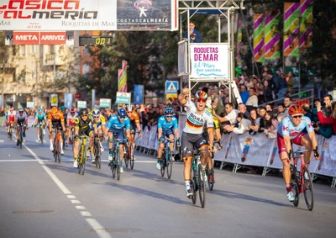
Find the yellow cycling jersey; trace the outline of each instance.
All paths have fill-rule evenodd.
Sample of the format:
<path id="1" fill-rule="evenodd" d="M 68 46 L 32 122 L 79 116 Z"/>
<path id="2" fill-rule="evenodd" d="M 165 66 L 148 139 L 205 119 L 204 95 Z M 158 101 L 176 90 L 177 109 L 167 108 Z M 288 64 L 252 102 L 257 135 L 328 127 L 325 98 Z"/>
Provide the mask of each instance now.
<path id="1" fill-rule="evenodd" d="M 92 118 L 92 123 L 98 125 L 105 125 L 106 124 L 106 120 L 104 116 L 102 115 L 100 115 L 99 118 L 99 120 L 97 120 L 94 118 Z"/>

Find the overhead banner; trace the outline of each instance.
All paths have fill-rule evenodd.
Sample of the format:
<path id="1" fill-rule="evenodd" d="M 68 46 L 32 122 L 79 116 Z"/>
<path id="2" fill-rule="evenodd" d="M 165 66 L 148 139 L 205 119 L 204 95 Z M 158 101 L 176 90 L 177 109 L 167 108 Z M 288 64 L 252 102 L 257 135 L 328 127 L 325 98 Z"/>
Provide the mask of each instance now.
<path id="1" fill-rule="evenodd" d="M 300 11 L 301 15 L 300 28 L 300 50 L 304 50 L 312 46 L 313 28 L 313 0 L 301 0 L 300 3 Z"/>
<path id="2" fill-rule="evenodd" d="M 66 32 L 13 32 L 13 44 L 18 45 L 34 45 L 38 44 L 49 45 L 62 45 L 66 43 Z"/>
<path id="3" fill-rule="evenodd" d="M 281 34 L 279 30 L 280 15 L 280 11 L 276 10 L 272 11 L 271 11 L 265 16 L 264 23 L 264 46 L 263 51 L 265 59 L 273 62 L 279 60 L 281 56 L 280 47 Z"/>
<path id="4" fill-rule="evenodd" d="M 117 0 L 117 29 L 120 30 L 178 30 L 177 18 L 178 20 L 178 5 L 177 0 L 162 0 L 158 1 L 148 0 L 139 0 L 133 1 L 121 0 Z"/>
<path id="5" fill-rule="evenodd" d="M 5 0 L 0 0 L 0 18 L 1 22 L 0 26 L 0 30 L 15 30 L 20 31 L 35 30 L 39 31 L 52 30 L 98 30 L 116 30 L 116 13 L 117 9 L 116 4 L 116 0 L 50 0 L 42 0 L 38 1 L 34 0 L 29 1 Z"/>
<path id="6" fill-rule="evenodd" d="M 116 104 L 130 104 L 131 102 L 131 93 L 123 92 L 117 92 L 116 100 Z"/>
<path id="7" fill-rule="evenodd" d="M 190 77 L 197 79 L 205 79 L 209 80 L 218 81 L 218 78 L 222 78 L 229 79 L 229 48 L 227 43 L 196 43 L 190 44 L 191 66 L 191 72 Z"/>
<path id="8" fill-rule="evenodd" d="M 134 1 L 124 0 L 0 0 L 0 30 L 25 31 L 45 31 L 62 30 L 66 31 L 77 30 L 106 30 L 110 31 L 117 30 L 178 30 L 178 4 L 177 0 L 162 0 L 158 1 L 146 0 L 138 0 Z"/>

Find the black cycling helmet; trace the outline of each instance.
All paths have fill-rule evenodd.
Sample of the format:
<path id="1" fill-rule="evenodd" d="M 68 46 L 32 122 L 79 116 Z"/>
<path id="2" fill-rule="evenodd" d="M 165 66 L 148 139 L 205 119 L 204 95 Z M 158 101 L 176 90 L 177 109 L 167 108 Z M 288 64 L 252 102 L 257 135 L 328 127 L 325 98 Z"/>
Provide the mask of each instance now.
<path id="1" fill-rule="evenodd" d="M 80 112 L 80 116 L 86 116 L 84 115 L 88 116 L 88 112 L 87 109 L 82 109 Z"/>
<path id="2" fill-rule="evenodd" d="M 120 108 L 119 110 L 118 108 L 118 113 L 117 113 L 119 117 L 124 118 L 127 116 L 127 113 L 125 109 L 124 108 Z"/>

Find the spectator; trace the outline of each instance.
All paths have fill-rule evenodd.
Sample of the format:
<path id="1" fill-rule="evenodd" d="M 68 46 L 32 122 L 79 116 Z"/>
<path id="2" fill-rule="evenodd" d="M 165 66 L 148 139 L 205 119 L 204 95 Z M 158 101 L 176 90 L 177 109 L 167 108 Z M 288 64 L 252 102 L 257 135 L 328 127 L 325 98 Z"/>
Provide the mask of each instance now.
<path id="1" fill-rule="evenodd" d="M 263 131 L 268 138 L 272 139 L 276 138 L 276 137 L 278 122 L 271 114 L 267 112 L 265 115 L 264 119 L 265 121 L 265 127 Z"/>
<path id="2" fill-rule="evenodd" d="M 247 108 L 245 104 L 241 103 L 238 105 L 238 112 L 243 114 L 243 116 L 245 119 L 249 119 L 250 118 L 250 114 L 247 110 Z"/>
<path id="3" fill-rule="evenodd" d="M 318 104 L 317 107 L 317 113 L 318 119 L 322 127 L 322 125 L 332 126 L 334 136 L 335 134 L 336 136 L 336 102 L 333 102 L 332 104 L 330 116 L 326 116 L 323 112 L 322 109 L 321 104 Z"/>
<path id="4" fill-rule="evenodd" d="M 321 103 L 317 101 L 316 104 L 317 113 L 318 121 L 317 133 L 321 135 L 325 138 L 330 138 L 333 134 L 333 125 L 329 123 L 325 123 L 332 121 L 330 118 L 331 117 L 332 109 L 332 97 L 331 95 L 327 95 L 324 97 L 324 101 L 325 105 L 322 109 Z M 329 119 L 329 120 L 327 119 L 328 117 Z"/>
<path id="5" fill-rule="evenodd" d="M 194 43 L 198 43 L 202 42 L 202 38 L 201 33 L 197 30 L 195 28 L 195 23 L 191 21 L 189 23 L 189 30 L 190 38 L 190 42 Z M 186 34 L 185 32 L 183 37 L 186 39 L 188 39 L 188 37 L 187 32 Z"/>
<path id="6" fill-rule="evenodd" d="M 249 97 L 249 92 L 247 90 L 246 86 L 243 84 L 241 84 L 240 87 L 240 95 L 243 103 L 245 104 L 247 101 Z"/>
<path id="7" fill-rule="evenodd" d="M 268 102 L 273 100 L 273 98 L 272 89 L 269 81 L 267 80 L 266 79 L 263 83 L 264 89 L 264 94 L 263 92 L 264 99 L 263 97 L 264 102 Z"/>
<path id="8" fill-rule="evenodd" d="M 283 104 L 285 108 L 285 113 L 287 117 L 288 114 L 288 108 L 291 106 L 292 102 L 291 98 L 287 95 L 284 97 Z"/>
<path id="9" fill-rule="evenodd" d="M 252 109 L 250 112 L 250 118 L 251 124 L 249 128 L 250 129 L 249 132 L 250 135 L 255 135 L 259 130 L 260 122 L 260 118 L 258 116 L 256 109 Z"/>
<path id="10" fill-rule="evenodd" d="M 285 107 L 283 104 L 279 104 L 277 108 L 277 115 L 276 117 L 279 122 L 283 120 L 282 119 L 286 116 Z"/>
<path id="11" fill-rule="evenodd" d="M 249 97 L 246 103 L 247 108 L 249 109 L 253 107 L 255 108 L 258 107 L 258 98 L 256 94 L 256 89 L 254 88 L 250 88 L 249 91 L 250 96 Z"/>
<path id="12" fill-rule="evenodd" d="M 223 117 L 218 116 L 215 112 L 214 115 L 215 116 L 218 118 L 219 122 L 224 123 L 224 131 L 227 132 L 229 131 L 225 131 L 225 125 L 234 125 L 236 122 L 237 114 L 238 114 L 237 110 L 234 109 L 232 103 L 226 103 L 225 106 L 225 114 L 227 114 Z"/>
<path id="13" fill-rule="evenodd" d="M 251 121 L 247 119 L 245 119 L 243 113 L 238 113 L 237 116 L 236 120 L 236 124 L 234 125 L 226 125 L 224 128 L 226 131 L 235 133 L 236 134 L 242 134 L 248 131 L 251 124 Z"/>
<path id="14" fill-rule="evenodd" d="M 272 80 L 274 85 L 274 89 L 279 99 L 283 98 L 286 94 L 288 90 L 288 88 L 285 78 L 284 80 L 284 76 L 280 70 L 279 69 L 273 77 Z"/>

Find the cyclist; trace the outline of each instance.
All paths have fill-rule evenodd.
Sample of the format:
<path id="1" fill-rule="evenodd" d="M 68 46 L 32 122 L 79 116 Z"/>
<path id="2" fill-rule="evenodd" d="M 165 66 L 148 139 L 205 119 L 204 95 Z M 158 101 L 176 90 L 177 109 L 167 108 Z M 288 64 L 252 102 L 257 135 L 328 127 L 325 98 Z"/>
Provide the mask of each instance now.
<path id="1" fill-rule="evenodd" d="M 129 105 L 128 107 L 128 111 L 127 113 L 130 120 L 131 125 L 129 143 L 129 150 L 127 151 L 132 151 L 130 150 L 131 146 L 134 150 L 135 142 L 135 134 L 136 132 L 140 134 L 141 132 L 140 117 L 134 106 Z"/>
<path id="2" fill-rule="evenodd" d="M 38 128 L 36 128 L 36 133 L 37 137 L 36 142 L 38 143 L 42 142 L 40 141 L 39 132 L 39 127 L 43 127 L 42 128 L 44 134 L 44 130 L 46 123 L 46 117 L 45 112 L 44 112 L 42 107 L 39 107 L 36 113 L 35 112 L 35 117 L 34 126 Z"/>
<path id="3" fill-rule="evenodd" d="M 73 151 L 74 160 L 73 167 L 78 167 L 78 157 L 80 144 L 80 140 L 79 136 L 85 135 L 89 137 L 89 141 L 91 153 L 92 155 L 93 147 L 93 133 L 92 122 L 90 118 L 89 119 L 89 114 L 87 109 L 82 109 L 80 112 L 79 117 L 75 119 L 75 129 L 74 133 L 75 133 L 74 139 L 75 137 Z"/>
<path id="4" fill-rule="evenodd" d="M 13 106 L 11 106 L 7 112 L 5 116 L 6 120 L 7 130 L 7 132 L 9 135 L 10 127 L 14 128 L 13 127 L 15 120 L 16 115 L 16 111 L 15 111 Z"/>
<path id="5" fill-rule="evenodd" d="M 73 142 L 69 140 L 71 139 L 69 138 L 73 138 L 75 122 L 75 118 L 77 117 L 77 114 L 74 108 L 71 108 L 68 114 L 67 115 L 67 127 L 68 133 L 67 131 L 68 139 L 67 137 L 68 141 L 68 144 L 70 144 Z"/>
<path id="6" fill-rule="evenodd" d="M 112 162 L 113 154 L 113 150 L 115 150 L 119 148 L 112 148 L 113 146 L 113 139 L 117 139 L 122 142 L 120 144 L 119 150 L 120 160 L 123 160 L 124 156 L 125 148 L 126 143 L 127 145 L 127 138 L 129 141 L 130 135 L 130 121 L 128 117 L 127 118 L 127 113 L 125 109 L 122 108 L 118 109 L 118 110 L 116 115 L 112 115 L 107 123 L 108 134 L 109 140 L 109 155 L 108 159 Z M 120 170 L 120 172 L 123 172 L 123 169 L 121 165 Z M 126 131 L 126 136 L 125 134 Z"/>
<path id="7" fill-rule="evenodd" d="M 167 106 L 164 111 L 164 115 L 160 116 L 158 120 L 158 135 L 159 145 L 157 154 L 158 154 L 156 167 L 160 170 L 161 168 L 162 161 L 161 159 L 164 148 L 164 143 L 166 138 L 168 138 L 171 143 L 170 144 L 170 148 L 171 154 L 173 154 L 174 144 L 174 142 L 173 144 L 175 138 L 177 139 L 179 135 L 178 134 L 178 126 L 177 119 L 174 115 L 174 111 L 172 107 L 168 106 Z"/>
<path id="8" fill-rule="evenodd" d="M 49 134 L 50 135 L 49 140 L 50 138 L 50 151 L 53 151 L 54 149 L 53 144 L 53 140 L 54 136 L 53 133 L 53 129 L 58 129 L 62 131 L 65 131 L 64 118 L 64 116 L 62 112 L 55 106 L 53 106 L 48 113 L 47 117 Z M 63 139 L 62 136 L 60 140 L 61 148 L 61 154 L 64 154 L 63 147 Z"/>
<path id="9" fill-rule="evenodd" d="M 21 106 L 18 110 L 18 114 L 17 112 L 15 119 L 16 131 L 16 137 L 19 138 L 19 126 L 22 126 L 23 128 L 23 137 L 25 137 L 25 130 L 27 129 L 28 125 L 28 116 L 27 114 Z M 17 147 L 19 144 L 19 139 L 17 139 Z"/>
<path id="10" fill-rule="evenodd" d="M 195 103 L 189 99 L 189 89 L 183 89 L 182 93 L 179 96 L 179 101 L 181 105 L 186 107 L 187 116 L 187 120 L 182 134 L 182 154 L 184 162 L 184 173 L 185 185 L 186 193 L 188 197 L 192 196 L 192 191 L 190 186 L 190 182 L 191 176 L 190 176 L 192 160 L 193 150 L 197 148 L 200 152 L 201 159 L 201 163 L 204 167 L 208 164 L 209 171 L 208 178 L 210 182 L 214 182 L 213 171 L 211 156 L 212 148 L 214 140 L 214 136 L 213 127 L 214 125 L 212 116 L 206 108 L 207 94 L 203 91 L 200 90 L 196 92 L 195 97 Z M 207 128 L 207 137 L 205 134 L 205 128 Z"/>
<path id="11" fill-rule="evenodd" d="M 314 151 L 315 158 L 319 158 L 316 136 L 311 121 L 308 117 L 304 116 L 304 110 L 300 106 L 296 105 L 291 105 L 288 110 L 288 116 L 284 117 L 282 121 L 279 123 L 277 133 L 277 140 L 279 155 L 283 165 L 283 176 L 286 188 L 288 200 L 292 202 L 295 199 L 290 182 L 291 180 L 290 164 L 290 160 L 293 156 L 291 142 L 298 145 L 305 147 L 306 151 L 304 154 L 304 158 L 308 167 L 310 162 L 311 152 Z"/>
<path id="12" fill-rule="evenodd" d="M 101 142 L 104 138 L 104 133 L 106 133 L 106 120 L 104 116 L 102 115 L 98 109 L 94 109 L 92 112 L 93 126 L 95 136 L 96 134 L 100 139 L 100 148 L 102 152 L 104 150 L 102 145 Z"/>

